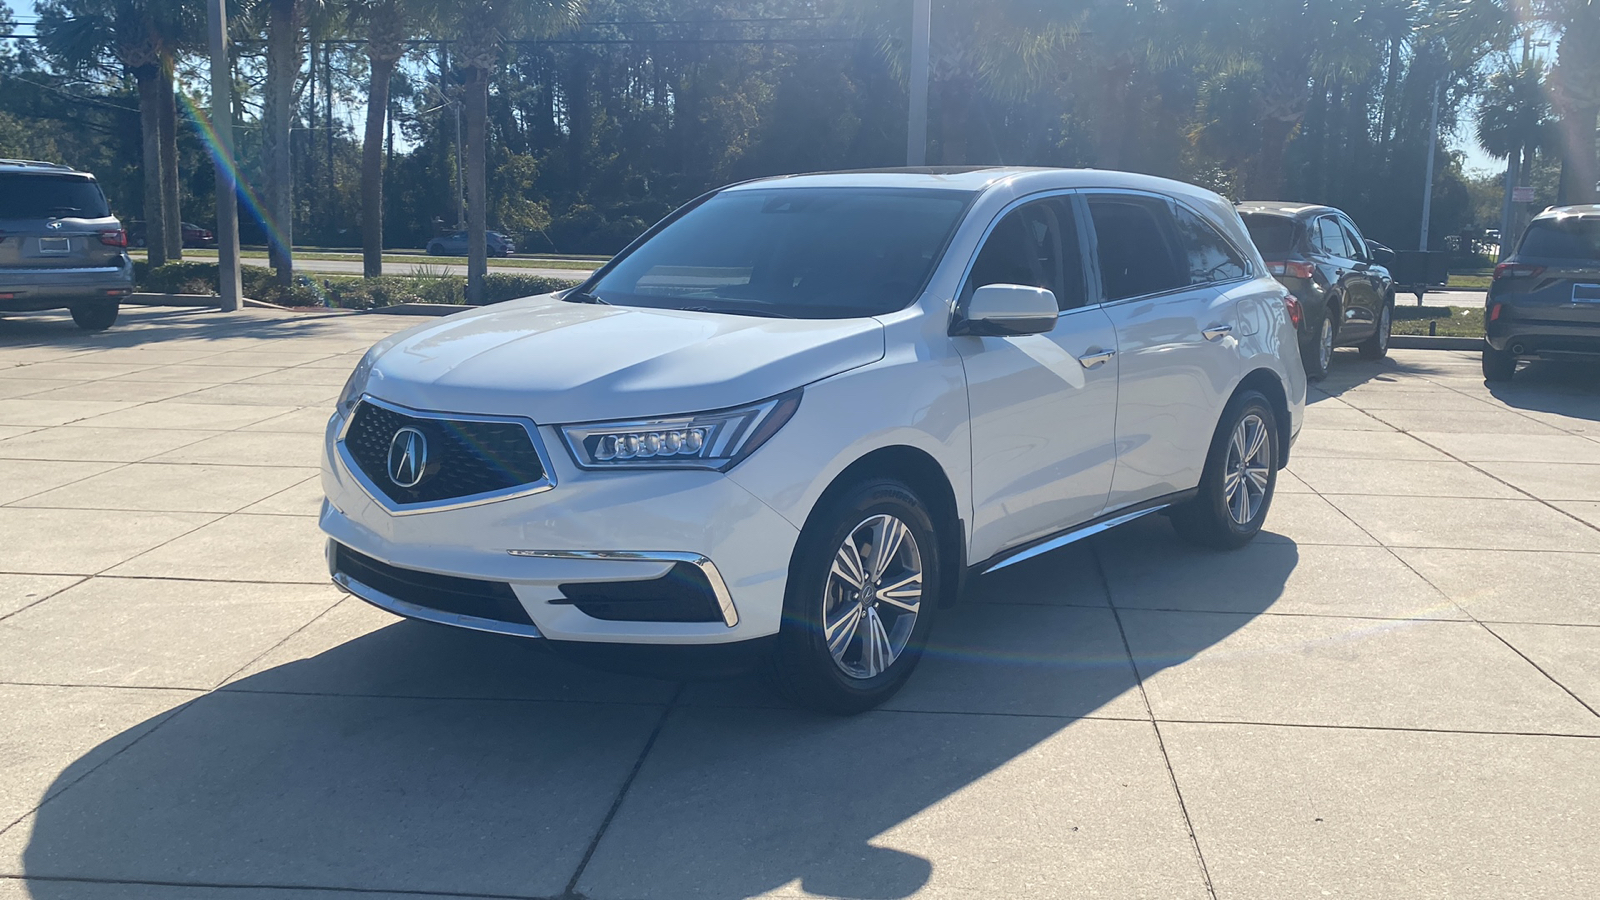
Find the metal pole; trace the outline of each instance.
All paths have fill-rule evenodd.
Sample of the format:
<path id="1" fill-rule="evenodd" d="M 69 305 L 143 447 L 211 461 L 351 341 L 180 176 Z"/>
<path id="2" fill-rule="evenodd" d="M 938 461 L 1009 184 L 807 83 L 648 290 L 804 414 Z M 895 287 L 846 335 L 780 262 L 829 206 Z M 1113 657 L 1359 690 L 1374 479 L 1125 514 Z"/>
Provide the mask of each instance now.
<path id="1" fill-rule="evenodd" d="M 465 191 L 463 171 L 463 145 L 461 115 L 461 102 L 459 98 L 452 102 L 455 117 L 456 139 L 456 165 L 457 209 L 458 214 L 457 229 L 463 231 L 466 227 L 465 216 L 466 212 Z"/>
<path id="2" fill-rule="evenodd" d="M 1420 234 L 1420 250 L 1427 251 L 1429 247 L 1429 226 L 1430 222 L 1435 160 L 1437 146 L 1438 130 L 1439 97 L 1440 83 L 1436 82 L 1433 89 L 1432 108 L 1430 120 L 1430 127 Z"/>
<path id="3" fill-rule="evenodd" d="M 216 139 L 214 157 L 220 309 L 226 313 L 240 309 L 242 295 L 237 207 L 237 184 L 233 146 L 232 77 L 227 34 L 226 0 L 209 0 L 209 23 L 211 102 L 211 123 Z"/>
<path id="4" fill-rule="evenodd" d="M 907 146 L 907 166 L 922 167 L 926 161 L 929 66 L 929 38 L 931 22 L 931 0 L 913 0 L 911 58 L 909 73 L 910 86 Z"/>

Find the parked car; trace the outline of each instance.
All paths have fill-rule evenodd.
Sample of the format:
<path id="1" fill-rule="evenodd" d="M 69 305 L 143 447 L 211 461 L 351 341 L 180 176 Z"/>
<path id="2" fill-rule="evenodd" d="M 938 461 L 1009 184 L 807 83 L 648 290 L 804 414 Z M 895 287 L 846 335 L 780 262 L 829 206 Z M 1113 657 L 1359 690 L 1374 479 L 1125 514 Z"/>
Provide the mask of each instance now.
<path id="1" fill-rule="evenodd" d="M 1374 258 L 1378 246 L 1368 242 L 1346 214 L 1332 207 L 1299 203 L 1250 201 L 1238 204 L 1238 210 L 1272 274 L 1300 300 L 1306 312 L 1301 335 L 1301 354 L 1307 374 L 1313 378 L 1325 377 L 1336 346 L 1357 346 L 1364 358 L 1377 359 L 1386 356 L 1391 333 L 1395 289 L 1389 270 Z"/>
<path id="2" fill-rule="evenodd" d="M 468 252 L 468 233 L 463 230 L 434 238 L 426 244 L 426 253 L 435 256 L 466 256 Z M 486 235 L 487 255 L 491 257 L 506 257 L 516 252 L 516 247 L 510 238 L 498 232 L 488 231 Z"/>
<path id="3" fill-rule="evenodd" d="M 864 710 L 894 694 L 916 666 L 938 608 L 954 601 L 967 575 L 993 571 L 1142 516 L 1163 511 L 1186 537 L 1213 548 L 1239 548 L 1259 532 L 1302 417 L 1307 383 L 1297 356 L 1298 303 L 1269 275 L 1234 209 L 1211 191 L 1164 179 L 1105 171 L 986 168 L 836 173 L 765 179 L 716 190 L 679 209 L 574 289 L 447 317 L 384 340 L 363 357 L 342 391 L 325 437 L 323 527 L 334 582 L 374 605 L 417 619 L 546 641 L 555 650 L 615 661 L 682 653 L 762 660 L 791 699 L 836 713 Z"/>
<path id="4" fill-rule="evenodd" d="M 110 327 L 117 318 L 120 300 L 132 292 L 134 281 L 132 264 L 126 253 L 127 236 L 118 220 L 111 215 L 105 198 L 93 175 L 51 162 L 0 159 L 0 312 L 67 308 L 80 328 L 98 330 Z"/>
<path id="5" fill-rule="evenodd" d="M 184 221 L 181 225 L 182 245 L 185 249 L 200 249 L 215 248 L 217 244 L 215 236 L 211 231 Z M 145 224 L 141 222 L 134 222 L 128 229 L 130 246 L 141 248 L 148 246 Z"/>
<path id="6" fill-rule="evenodd" d="M 1518 359 L 1535 357 L 1558 358 L 1600 357 L 1600 205 L 1554 207 L 1533 218 L 1511 255 L 1496 266 L 1486 301 L 1486 343 L 1482 353 L 1482 372 L 1487 381 L 1501 382 L 1513 379 Z"/>

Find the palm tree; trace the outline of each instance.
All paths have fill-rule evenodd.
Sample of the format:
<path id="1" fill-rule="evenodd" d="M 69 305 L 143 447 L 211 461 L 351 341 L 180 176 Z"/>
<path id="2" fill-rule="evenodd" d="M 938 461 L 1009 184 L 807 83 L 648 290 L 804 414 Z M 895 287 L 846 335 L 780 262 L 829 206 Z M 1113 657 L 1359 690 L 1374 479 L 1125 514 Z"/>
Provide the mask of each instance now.
<path id="1" fill-rule="evenodd" d="M 468 214 L 468 302 L 481 302 L 487 267 L 486 229 L 487 131 L 488 83 L 499 65 L 505 40 L 508 34 L 536 35 L 549 34 L 576 21 L 583 8 L 583 0 L 468 0 L 454 7 L 455 61 L 463 80 L 466 156 L 466 179 Z"/>
<path id="2" fill-rule="evenodd" d="M 1559 200 L 1565 204 L 1594 203 L 1600 200 L 1600 163 L 1597 159 L 1597 122 L 1600 117 L 1600 0 L 1535 0 L 1532 5 L 1536 16 L 1561 31 L 1557 49 L 1557 61 L 1550 78 L 1552 102 L 1560 117 L 1559 130 L 1563 164 Z"/>
<path id="3" fill-rule="evenodd" d="M 1533 154 L 1542 149 L 1551 130 L 1551 110 L 1545 87 L 1545 71 L 1542 64 L 1532 61 L 1516 67 L 1503 69 L 1492 74 L 1481 96 L 1476 122 L 1478 141 L 1492 157 L 1507 159 L 1502 216 L 1502 249 L 1511 238 L 1512 188 L 1530 169 Z"/>
<path id="4" fill-rule="evenodd" d="M 363 264 L 364 277 L 382 276 L 384 179 L 383 168 L 383 144 L 391 83 L 398 63 L 405 51 L 405 40 L 418 15 L 416 3 L 405 0 L 355 0 L 351 12 L 357 24 L 365 26 L 370 73 L 361 174 Z"/>
<path id="5" fill-rule="evenodd" d="M 262 116 L 262 149 L 269 260 L 279 286 L 290 287 L 293 279 L 292 239 L 293 235 L 293 202 L 291 132 L 294 115 L 296 82 L 302 66 L 300 35 L 305 23 L 309 0 L 264 0 L 267 17 L 267 67 Z"/>
<path id="6" fill-rule="evenodd" d="M 149 265 L 160 266 L 169 259 L 168 220 L 178 221 L 175 186 L 169 191 L 167 181 L 176 178 L 175 141 L 171 168 L 164 163 L 162 149 L 162 109 L 172 102 L 169 62 L 188 39 L 196 33 L 198 19 L 193 4 L 178 0 L 54 0 L 39 6 L 38 35 L 46 51 L 64 69 L 81 71 L 98 67 L 106 56 L 112 57 L 135 82 L 139 99 L 145 228 Z"/>

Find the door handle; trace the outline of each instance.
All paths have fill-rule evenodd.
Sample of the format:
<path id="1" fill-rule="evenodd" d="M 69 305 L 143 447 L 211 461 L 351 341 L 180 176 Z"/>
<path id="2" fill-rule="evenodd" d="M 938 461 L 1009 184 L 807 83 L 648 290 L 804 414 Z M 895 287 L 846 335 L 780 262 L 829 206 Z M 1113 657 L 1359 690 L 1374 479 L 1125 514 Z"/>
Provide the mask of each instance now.
<path id="1" fill-rule="evenodd" d="M 1203 336 L 1210 341 L 1216 341 L 1230 334 L 1233 330 L 1231 325 L 1225 324 L 1212 326 L 1202 331 Z"/>
<path id="2" fill-rule="evenodd" d="M 1092 369 L 1104 364 L 1113 358 L 1116 352 L 1115 350 L 1102 350 L 1078 357 L 1078 360 L 1085 369 Z"/>

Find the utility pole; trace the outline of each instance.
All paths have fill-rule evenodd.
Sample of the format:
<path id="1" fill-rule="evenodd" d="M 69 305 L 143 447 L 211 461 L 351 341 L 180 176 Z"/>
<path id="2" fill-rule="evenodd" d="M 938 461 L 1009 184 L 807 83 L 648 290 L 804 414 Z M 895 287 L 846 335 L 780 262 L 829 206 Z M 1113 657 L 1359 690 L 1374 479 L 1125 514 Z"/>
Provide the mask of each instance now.
<path id="1" fill-rule="evenodd" d="M 454 111 L 456 136 L 455 141 L 457 204 L 457 230 L 466 230 L 466 211 L 465 190 L 463 168 L 463 155 L 464 155 L 461 118 L 462 100 L 458 97 L 450 102 Z"/>
<path id="2" fill-rule="evenodd" d="M 925 165 L 926 160 L 930 31 L 931 23 L 931 0 L 912 0 L 912 39 L 911 48 L 908 132 L 907 143 L 907 166 L 918 167 Z"/>
<path id="3" fill-rule="evenodd" d="M 1437 146 L 1440 83 L 1436 81 L 1433 90 L 1428 149 L 1423 200 L 1419 250 L 1426 252 L 1429 248 L 1429 229 L 1431 213 L 1431 199 L 1433 188 L 1435 158 Z"/>
<path id="4" fill-rule="evenodd" d="M 220 309 L 225 312 L 237 311 L 241 305 L 240 251 L 237 212 L 237 180 L 233 147 L 232 78 L 227 32 L 226 0 L 209 0 L 209 23 L 211 102 L 211 123 L 216 138 L 213 156 L 215 180 Z"/>

